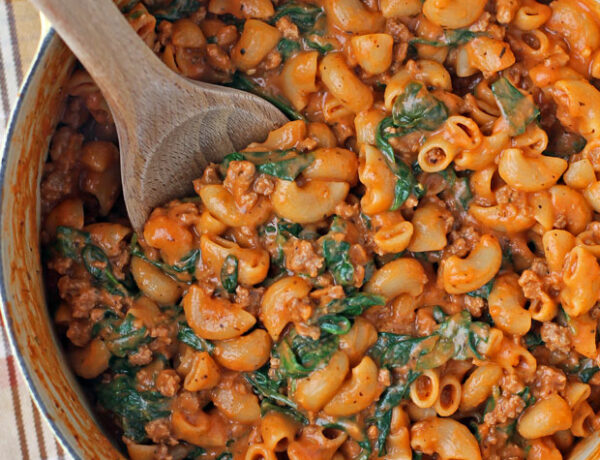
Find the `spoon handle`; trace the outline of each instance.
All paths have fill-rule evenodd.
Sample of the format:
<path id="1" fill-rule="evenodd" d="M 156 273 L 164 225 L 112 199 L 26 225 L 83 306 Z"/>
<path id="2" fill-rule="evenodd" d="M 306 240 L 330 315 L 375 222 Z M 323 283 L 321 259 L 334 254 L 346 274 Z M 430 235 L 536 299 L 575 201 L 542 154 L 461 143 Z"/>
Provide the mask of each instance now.
<path id="1" fill-rule="evenodd" d="M 61 37 L 82 63 L 98 85 L 115 114 L 121 115 L 131 112 L 132 108 L 144 103 L 147 90 L 162 80 L 169 78 L 170 71 L 140 38 L 126 20 L 112 0 L 31 0 L 34 5 L 48 18 Z"/>

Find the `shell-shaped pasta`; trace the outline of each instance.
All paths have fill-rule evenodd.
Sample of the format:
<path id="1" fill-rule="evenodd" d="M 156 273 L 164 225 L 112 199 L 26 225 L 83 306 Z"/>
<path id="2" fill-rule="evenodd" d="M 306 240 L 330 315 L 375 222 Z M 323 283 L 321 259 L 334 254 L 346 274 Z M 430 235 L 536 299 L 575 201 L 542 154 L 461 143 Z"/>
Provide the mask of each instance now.
<path id="1" fill-rule="evenodd" d="M 591 389 L 590 385 L 581 382 L 574 381 L 567 383 L 564 393 L 565 398 L 571 408 L 574 408 L 584 401 L 589 397 L 591 393 Z"/>
<path id="2" fill-rule="evenodd" d="M 434 417 L 414 424 L 411 428 L 411 447 L 415 450 L 431 455 L 437 453 L 441 460 L 481 460 L 481 454 L 478 443 L 473 435 L 464 424 L 450 418 L 442 418 Z"/>
<path id="3" fill-rule="evenodd" d="M 465 45 L 470 65 L 486 74 L 491 74 L 506 69 L 514 64 L 516 59 L 508 43 L 486 36 L 483 36 L 475 38 Z"/>
<path id="4" fill-rule="evenodd" d="M 415 252 L 435 251 L 443 249 L 447 244 L 446 234 L 449 230 L 447 222 L 449 215 L 447 211 L 434 203 L 427 203 L 416 210 L 412 219 L 412 224 L 414 228 L 413 237 L 408 247 L 410 251 Z"/>
<path id="5" fill-rule="evenodd" d="M 483 137 L 480 129 L 476 122 L 472 119 L 464 116 L 456 115 L 452 115 L 444 122 L 444 133 L 452 139 L 453 144 L 462 149 L 473 149 L 478 147 L 483 142 Z"/>
<path id="6" fill-rule="evenodd" d="M 299 438 L 291 443 L 287 451 L 290 460 L 300 460 L 312 458 L 318 455 L 319 459 L 326 460 L 339 460 L 335 453 L 346 440 L 348 436 L 343 430 L 329 430 L 325 432 L 326 428 L 313 425 L 309 425 L 303 429 Z"/>
<path id="7" fill-rule="evenodd" d="M 592 163 L 586 158 L 571 162 L 563 177 L 565 184 L 572 188 L 583 189 L 596 181 L 596 175 Z"/>
<path id="8" fill-rule="evenodd" d="M 47 216 L 44 223 L 44 228 L 50 238 L 55 237 L 57 226 L 65 226 L 81 230 L 84 225 L 84 216 L 83 201 L 79 198 L 67 198 L 55 207 Z"/>
<path id="9" fill-rule="evenodd" d="M 522 6 L 521 5 L 515 14 L 512 24 L 519 29 L 525 31 L 532 31 L 539 28 L 550 18 L 552 11 L 550 7 L 535 1 L 525 2 Z"/>
<path id="10" fill-rule="evenodd" d="M 528 192 L 532 192 L 541 191 L 549 188 L 554 185 L 566 170 L 568 166 L 567 162 L 561 158 L 540 155 L 531 157 L 525 155 L 521 149 L 515 148 L 505 150 L 501 153 L 498 168 L 499 174 L 505 182 L 515 189 Z"/>
<path id="11" fill-rule="evenodd" d="M 261 436 L 264 444 L 267 448 L 277 452 L 285 451 L 291 442 L 294 441 L 296 432 L 299 427 L 297 422 L 289 417 L 281 413 L 275 411 L 271 411 L 262 417 L 260 427 Z"/>
<path id="12" fill-rule="evenodd" d="M 404 16 L 411 16 L 421 13 L 422 3 L 420 0 L 381 0 L 380 5 L 382 13 L 385 18 L 392 18 Z"/>
<path id="13" fill-rule="evenodd" d="M 551 438 L 542 438 L 533 440 L 528 441 L 529 451 L 527 456 L 527 460 L 563 460 L 563 456 L 560 450 L 556 446 L 554 440 Z M 569 431 L 565 431 L 566 434 L 570 435 Z"/>
<path id="14" fill-rule="evenodd" d="M 227 225 L 223 223 L 213 216 L 209 211 L 205 209 L 202 212 L 199 219 L 195 224 L 195 227 L 199 235 L 206 234 L 219 235 L 227 230 Z"/>
<path id="15" fill-rule="evenodd" d="M 184 390 L 192 392 L 210 389 L 216 386 L 220 380 L 221 374 L 218 366 L 208 352 L 200 352 L 198 351 L 194 353 L 189 371 L 185 376 L 184 385 Z"/>
<path id="16" fill-rule="evenodd" d="M 276 452 L 269 448 L 263 443 L 257 444 L 250 444 L 245 454 L 244 460 L 277 460 Z"/>
<path id="17" fill-rule="evenodd" d="M 580 134 L 589 141 L 599 137 L 600 135 L 600 93 L 595 87 L 585 80 L 580 80 L 571 79 L 567 80 L 560 80 L 554 83 L 552 95 L 557 105 L 557 111 L 556 116 L 564 126 Z"/>
<path id="18" fill-rule="evenodd" d="M 327 89 L 349 109 L 356 113 L 369 109 L 373 103 L 373 94 L 370 88 L 361 81 L 347 65 L 342 53 L 332 53 L 325 56 L 319 65 L 320 76 Z"/>
<path id="19" fill-rule="evenodd" d="M 423 371 L 421 375 L 410 385 L 410 399 L 418 408 L 428 408 L 433 406 L 438 398 L 440 389 L 440 381 L 438 369 L 428 369 Z"/>
<path id="20" fill-rule="evenodd" d="M 346 149 L 337 147 L 335 148 L 320 148 L 311 152 L 314 158 L 311 164 L 302 173 L 305 178 L 312 180 L 318 180 L 338 182 L 347 182 L 352 185 L 355 185 L 357 181 L 358 159 L 355 153 Z"/>
<path id="21" fill-rule="evenodd" d="M 332 355 L 328 363 L 324 368 L 314 371 L 307 377 L 298 380 L 296 384 L 296 389 L 292 397 L 304 408 L 311 411 L 317 411 L 324 407 L 334 396 L 343 384 L 349 369 L 349 361 L 347 356 L 344 352 L 338 351 Z"/>
<path id="22" fill-rule="evenodd" d="M 510 203 L 506 204 L 496 205 L 487 207 L 474 204 L 471 204 L 468 211 L 475 219 L 484 225 L 496 231 L 508 233 L 515 233 L 524 231 L 534 226 L 536 222 L 535 217 L 526 213 L 521 209 Z"/>
<path id="23" fill-rule="evenodd" d="M 368 350 L 377 340 L 377 329 L 366 319 L 361 317 L 357 317 L 349 332 L 341 336 L 340 337 L 340 349 L 347 354 L 351 365 L 357 365 Z"/>
<path id="24" fill-rule="evenodd" d="M 592 210 L 582 194 L 575 190 L 563 185 L 555 185 L 550 190 L 554 214 L 555 218 L 564 218 L 566 221 L 566 229 L 573 234 L 576 235 L 584 231 L 586 227 L 592 219 Z"/>
<path id="25" fill-rule="evenodd" d="M 196 285 L 192 285 L 183 299 L 183 304 L 186 320 L 195 333 L 202 338 L 209 340 L 224 340 L 233 338 L 239 336 L 251 328 L 256 322 L 256 318 L 251 314 L 232 303 L 220 298 L 214 298 L 206 294 L 204 290 Z"/>
<path id="26" fill-rule="evenodd" d="M 274 14 L 273 4 L 268 0 L 210 0 L 208 4 L 208 12 L 218 15 L 230 14 L 238 18 L 250 18 L 267 19 Z"/>
<path id="27" fill-rule="evenodd" d="M 336 27 L 345 32 L 349 32 L 359 34 L 373 33 L 379 31 L 382 27 L 384 23 L 384 19 L 379 13 L 370 11 L 358 0 L 326 0 L 324 4 L 329 24 Z"/>
<path id="28" fill-rule="evenodd" d="M 312 288 L 310 283 L 297 275 L 280 279 L 267 288 L 261 300 L 261 309 L 259 317 L 271 337 L 276 341 L 285 327 L 293 318 L 293 311 L 291 306 L 295 300 L 305 299 L 308 295 Z"/>
<path id="29" fill-rule="evenodd" d="M 594 359 L 597 354 L 596 339 L 597 321 L 588 314 L 584 314 L 570 319 L 569 330 L 571 337 L 571 342 L 573 347 L 578 353 L 591 359 Z"/>
<path id="30" fill-rule="evenodd" d="M 475 148 L 464 150 L 457 154 L 454 160 L 457 169 L 463 170 L 467 169 L 476 170 L 480 170 L 492 164 L 502 149 L 508 146 L 509 140 L 508 133 L 504 130 L 484 137 L 480 145 Z M 470 114 L 475 118 L 475 114 Z"/>
<path id="31" fill-rule="evenodd" d="M 399 253 L 405 250 L 411 242 L 414 230 L 413 223 L 406 221 L 399 222 L 396 222 L 381 228 L 373 235 L 373 240 L 379 249 L 384 252 L 391 253 Z"/>
<path id="32" fill-rule="evenodd" d="M 455 294 L 463 294 L 477 289 L 485 284 L 493 278 L 500 268 L 502 261 L 502 251 L 499 242 L 494 236 L 486 234 L 482 236 L 480 240 L 467 257 L 462 259 L 454 255 L 444 260 L 441 267 L 441 275 L 443 282 L 444 288 L 448 293 Z"/>
<path id="33" fill-rule="evenodd" d="M 594 431 L 594 426 L 596 417 L 592 408 L 585 400 L 577 407 L 573 410 L 573 421 L 571 427 L 571 432 L 574 436 L 581 437 L 586 437 L 591 435 Z"/>
<path id="34" fill-rule="evenodd" d="M 439 388 L 439 394 L 438 398 L 435 402 L 434 407 L 438 415 L 444 417 L 452 415 L 458 410 L 461 400 L 461 395 L 462 391 L 461 384 L 456 375 L 446 374 L 440 379 Z"/>
<path id="35" fill-rule="evenodd" d="M 421 294 L 428 279 L 422 266 L 417 260 L 410 258 L 399 258 L 384 265 L 374 273 L 372 277 L 363 289 L 367 292 L 385 296 L 389 301 L 401 294 L 408 294 L 412 296 L 417 296 Z"/>
<path id="36" fill-rule="evenodd" d="M 293 222 L 304 224 L 317 222 L 333 214 L 337 205 L 343 201 L 346 197 L 350 188 L 348 183 L 343 182 L 313 181 L 308 182 L 305 186 L 300 187 L 294 182 L 290 181 L 278 180 L 274 191 L 271 196 L 271 201 L 274 209 L 277 215 Z"/>
<path id="37" fill-rule="evenodd" d="M 564 309 L 570 316 L 575 317 L 585 314 L 594 306 L 600 296 L 600 266 L 595 256 L 586 249 L 579 245 L 571 250 L 565 259 L 563 267 L 563 282 L 565 287 L 560 291 L 560 299 Z"/>
<path id="38" fill-rule="evenodd" d="M 351 42 L 351 46 L 358 64 L 369 74 L 373 75 L 385 72 L 390 66 L 392 62 L 393 43 L 393 39 L 391 35 L 382 33 L 370 34 L 352 37 Z"/>
<path id="39" fill-rule="evenodd" d="M 242 70 L 247 71 L 256 67 L 277 44 L 281 36 L 281 34 L 278 29 L 262 21 L 255 19 L 249 19 L 244 24 L 244 29 L 239 40 L 231 51 L 231 57 L 233 62 L 237 68 Z"/>
<path id="40" fill-rule="evenodd" d="M 486 0 L 472 0 L 469 4 L 467 9 L 461 0 L 426 0 L 423 5 L 423 14 L 432 22 L 445 28 L 455 29 L 469 26 L 471 24 L 476 21 L 483 12 L 486 4 Z"/>
<path id="41" fill-rule="evenodd" d="M 305 108 L 308 103 L 309 95 L 317 90 L 316 81 L 318 51 L 308 51 L 306 52 L 300 52 L 287 60 L 284 65 L 282 70 L 280 79 L 282 92 L 292 104 L 296 110 L 301 110 Z"/>
<path id="42" fill-rule="evenodd" d="M 577 4 L 566 0 L 557 0 L 551 4 L 552 13 L 545 26 L 552 31 L 565 38 L 572 50 L 579 56 L 584 59 L 589 58 L 592 52 L 600 46 L 600 28 L 592 15 L 588 11 Z"/>
<path id="43" fill-rule="evenodd" d="M 380 110 L 374 108 L 367 111 L 358 113 L 354 119 L 354 123 L 357 141 L 359 145 L 365 144 L 376 145 L 376 133 L 378 124 L 386 115 Z"/>
<path id="44" fill-rule="evenodd" d="M 503 374 L 502 367 L 494 363 L 487 363 L 475 369 L 463 384 L 460 405 L 461 411 L 469 411 L 474 409 L 485 401 L 491 394 L 494 386 L 498 383 Z"/>
<path id="45" fill-rule="evenodd" d="M 229 240 L 216 236 L 206 234 L 201 236 L 201 257 L 204 262 L 212 271 L 215 275 L 220 276 L 222 268 L 226 258 L 231 255 L 236 257 L 238 261 L 238 280 L 239 284 L 252 285 L 260 283 L 267 277 L 270 261 L 269 255 L 266 250 L 258 248 L 242 248 L 237 244 Z"/>
<path id="46" fill-rule="evenodd" d="M 109 365 L 109 360 L 112 355 L 104 341 L 97 337 L 82 348 L 74 348 L 68 352 L 69 361 L 75 373 L 79 376 L 86 379 L 91 379 L 98 376 L 108 369 Z"/>
<path id="47" fill-rule="evenodd" d="M 537 367 L 537 363 L 535 357 L 525 348 L 514 341 L 504 337 L 494 356 L 494 360 L 510 372 L 516 371 L 517 375 L 524 379 L 533 378 Z"/>
<path id="48" fill-rule="evenodd" d="M 334 148 L 337 144 L 337 139 L 335 135 L 328 125 L 324 123 L 320 122 L 313 122 L 308 124 L 308 136 L 317 142 L 317 147 L 324 148 Z"/>
<path id="49" fill-rule="evenodd" d="M 144 239 L 150 246 L 160 249 L 162 257 L 167 263 L 172 264 L 176 263 L 191 251 L 193 243 L 193 235 L 188 229 L 177 222 L 164 215 L 151 215 L 144 227 L 143 233 Z"/>
<path id="50" fill-rule="evenodd" d="M 561 271 L 566 257 L 576 243 L 575 237 L 569 232 L 565 230 L 556 229 L 545 232 L 542 238 L 543 247 L 547 265 L 550 271 L 557 272 Z"/>
<path id="51" fill-rule="evenodd" d="M 242 212 L 236 205 L 234 198 L 231 194 L 223 185 L 217 184 L 210 184 L 201 186 L 199 193 L 203 203 L 211 214 L 223 223 L 231 227 L 238 227 L 242 226 L 253 227 L 257 226 L 265 222 L 268 218 L 271 212 L 271 207 L 268 200 L 260 198 L 253 208 L 246 212 Z"/>
<path id="52" fill-rule="evenodd" d="M 295 147 L 307 137 L 307 125 L 305 121 L 301 120 L 296 120 L 285 123 L 283 126 L 274 130 L 270 131 L 265 141 L 260 143 L 254 142 L 248 145 L 248 149 L 256 151 L 273 150 L 282 150 L 291 149 Z"/>
<path id="53" fill-rule="evenodd" d="M 517 424 L 517 429 L 520 435 L 526 439 L 534 439 L 546 436 L 550 436 L 558 431 L 570 429 L 572 422 L 572 413 L 568 404 L 562 397 L 557 394 L 552 394 L 546 398 L 538 401 L 521 415 Z"/>
<path id="54" fill-rule="evenodd" d="M 454 143 L 446 139 L 440 133 L 438 135 L 434 135 L 427 139 L 420 149 L 418 155 L 418 162 L 420 167 L 426 172 L 438 172 L 447 168 L 459 151 Z"/>
<path id="55" fill-rule="evenodd" d="M 246 335 L 224 341 L 216 342 L 214 354 L 217 361 L 222 367 L 241 372 L 250 372 L 258 369 L 266 363 L 269 359 L 272 342 L 270 337 L 267 332 L 261 329 L 257 329 Z"/>
<path id="56" fill-rule="evenodd" d="M 181 296 L 181 289 L 177 282 L 167 275 L 160 269 L 140 258 L 132 256 L 130 264 L 131 272 L 137 285 L 144 295 L 161 305 L 174 305 Z"/>
<path id="57" fill-rule="evenodd" d="M 524 308 L 526 301 L 521 288 L 518 283 L 518 276 L 514 274 L 507 274 L 497 277 L 488 298 L 489 312 L 496 326 L 506 333 L 521 336 L 527 333 L 531 327 L 531 314 Z"/>
<path id="58" fill-rule="evenodd" d="M 349 380 L 343 384 L 333 398 L 327 403 L 323 409 L 326 414 L 334 416 L 349 416 L 359 412 L 369 406 L 377 397 L 380 391 L 380 387 L 377 382 L 378 373 L 378 369 L 376 365 L 370 357 L 365 356 L 357 366 L 352 369 L 351 376 Z"/>
<path id="59" fill-rule="evenodd" d="M 369 214 L 377 214 L 389 210 L 393 203 L 394 199 L 394 190 L 396 182 L 396 178 L 387 165 L 383 154 L 373 146 L 364 144 L 361 149 L 358 172 L 360 181 L 366 188 L 365 193 L 361 199 L 361 207 L 364 213 Z"/>
<path id="60" fill-rule="evenodd" d="M 180 410 L 175 409 L 172 413 L 171 418 L 171 427 L 173 435 L 176 439 L 183 440 L 192 444 L 208 447 L 224 447 L 228 439 L 228 432 L 226 423 L 224 419 L 216 414 L 207 414 L 202 411 L 189 416 Z"/>
<path id="61" fill-rule="evenodd" d="M 217 408 L 228 418 L 235 421 L 246 424 L 257 422 L 261 415 L 258 397 L 254 394 L 250 392 L 242 392 L 232 386 L 225 386 L 221 385 L 212 391 L 212 401 Z"/>

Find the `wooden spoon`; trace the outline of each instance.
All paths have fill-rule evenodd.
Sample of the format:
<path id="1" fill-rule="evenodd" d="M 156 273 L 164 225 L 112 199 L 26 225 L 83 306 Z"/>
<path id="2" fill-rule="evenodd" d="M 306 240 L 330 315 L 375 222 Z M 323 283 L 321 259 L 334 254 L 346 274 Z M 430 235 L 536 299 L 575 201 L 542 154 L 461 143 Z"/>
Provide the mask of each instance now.
<path id="1" fill-rule="evenodd" d="M 276 108 L 257 96 L 230 88 L 189 80 L 178 75 L 167 67 L 142 40 L 128 23 L 112 0 L 31 0 L 51 22 L 60 35 L 92 76 L 109 104 L 116 124 L 120 144 L 123 191 L 129 217 L 135 230 L 140 231 L 152 208 L 171 199 L 191 194 L 193 178 L 198 178 L 209 162 L 219 162 L 225 154 L 241 149 L 251 142 L 264 140 L 269 131 L 286 122 L 287 118 Z"/>

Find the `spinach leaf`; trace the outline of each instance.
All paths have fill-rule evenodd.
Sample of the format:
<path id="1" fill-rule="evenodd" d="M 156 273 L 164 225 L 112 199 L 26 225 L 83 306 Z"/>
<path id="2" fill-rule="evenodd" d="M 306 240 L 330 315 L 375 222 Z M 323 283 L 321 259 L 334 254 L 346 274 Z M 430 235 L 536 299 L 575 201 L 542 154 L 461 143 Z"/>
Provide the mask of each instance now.
<path id="1" fill-rule="evenodd" d="M 502 115 L 509 122 L 511 136 L 523 134 L 529 124 L 539 117 L 540 111 L 531 98 L 522 94 L 517 88 L 512 85 L 508 79 L 502 77 L 491 85 L 492 92 L 500 108 Z"/>
<path id="2" fill-rule="evenodd" d="M 199 9 L 201 5 L 200 1 L 196 0 L 172 0 L 168 6 L 157 10 L 152 11 L 152 14 L 159 20 L 175 21 L 188 16 Z"/>
<path id="3" fill-rule="evenodd" d="M 107 410 L 114 413 L 118 417 L 125 436 L 137 442 L 143 441 L 147 438 L 144 428 L 145 424 L 155 419 L 168 416 L 170 412 L 170 399 L 163 397 L 160 393 L 148 391 L 138 392 L 135 387 L 135 379 L 128 376 L 119 376 L 107 383 L 100 383 L 96 389 L 99 404 Z"/>
<path id="4" fill-rule="evenodd" d="M 134 377 L 141 368 L 141 366 L 137 366 L 133 365 L 129 362 L 128 358 L 120 358 L 116 356 L 112 356 L 109 360 L 109 368 L 116 374 L 122 374 Z"/>
<path id="5" fill-rule="evenodd" d="M 306 420 L 305 416 L 300 412 L 296 403 L 291 399 L 280 392 L 280 388 L 281 382 L 270 378 L 267 374 L 266 368 L 262 368 L 252 373 L 245 373 L 244 376 L 253 388 L 256 394 L 263 398 L 261 399 L 268 402 L 273 405 L 279 405 L 286 406 L 288 410 L 295 414 L 294 417 Z"/>
<path id="6" fill-rule="evenodd" d="M 317 19 L 323 12 L 322 8 L 317 6 L 293 1 L 289 1 L 277 7 L 273 16 L 270 21 L 271 24 L 275 24 L 282 17 L 287 16 L 298 27 L 301 32 L 307 32 L 313 28 Z"/>
<path id="7" fill-rule="evenodd" d="M 297 421 L 302 424 L 308 424 L 308 419 L 303 415 L 299 412 L 288 407 L 277 405 L 266 399 L 261 402 L 260 409 L 261 407 L 261 414 L 263 416 L 269 412 L 275 411 L 283 414 Z"/>
<path id="8" fill-rule="evenodd" d="M 285 180 L 292 181 L 296 179 L 300 173 L 310 165 L 314 160 L 314 156 L 310 153 L 302 154 L 293 149 L 279 150 L 259 152 L 235 152 L 226 156 L 220 166 L 220 172 L 224 177 L 231 161 L 239 161 L 246 160 L 256 164 L 256 170 L 260 173 L 267 174 Z"/>
<path id="9" fill-rule="evenodd" d="M 481 32 L 474 32 L 467 29 L 448 29 L 444 31 L 443 37 L 439 40 L 430 40 L 422 38 L 416 38 L 409 40 L 409 44 L 423 44 L 436 47 L 443 47 L 447 46 L 453 48 L 467 43 L 474 38 L 486 34 Z"/>
<path id="10" fill-rule="evenodd" d="M 187 454 L 184 458 L 183 460 L 197 460 L 197 458 L 205 454 L 206 450 L 202 447 L 194 446 Z"/>
<path id="11" fill-rule="evenodd" d="M 336 283 L 343 286 L 352 285 L 354 280 L 354 267 L 351 262 L 349 253 L 350 245 L 347 241 L 339 241 L 327 238 L 322 240 L 322 253 L 325 260 L 326 266 L 333 276 Z"/>
<path id="12" fill-rule="evenodd" d="M 369 356 L 374 359 L 380 368 L 384 367 L 388 368 L 401 367 L 407 364 L 411 358 L 415 358 L 419 351 L 423 352 L 424 341 L 429 339 L 429 337 L 415 337 L 384 332 L 379 332 L 377 341 L 368 351 Z"/>
<path id="13" fill-rule="evenodd" d="M 136 233 L 134 235 L 131 241 L 129 250 L 132 257 L 137 257 L 153 265 L 171 277 L 180 282 L 185 282 L 190 282 L 178 276 L 185 273 L 191 275 L 192 280 L 195 280 L 194 276 L 197 264 L 200 258 L 200 249 L 195 249 L 191 251 L 178 262 L 174 265 L 170 265 L 161 261 L 157 261 L 150 259 L 146 256 L 138 242 Z"/>
<path id="14" fill-rule="evenodd" d="M 372 421 L 377 428 L 378 434 L 374 447 L 379 456 L 384 456 L 386 453 L 386 440 L 390 432 L 391 427 L 392 413 L 393 408 L 397 406 L 400 402 L 408 397 L 411 384 L 419 377 L 420 373 L 409 370 L 406 380 L 387 387 L 377 402 L 375 408 L 375 412 Z"/>
<path id="15" fill-rule="evenodd" d="M 284 61 L 286 60 L 296 52 L 300 50 L 300 44 L 297 42 L 286 38 L 282 38 L 277 45 L 277 50 L 281 55 Z"/>
<path id="16" fill-rule="evenodd" d="M 227 84 L 227 86 L 250 92 L 266 100 L 275 106 L 291 120 L 306 120 L 304 116 L 295 110 L 286 99 L 281 96 L 272 95 L 268 93 L 253 82 L 248 78 L 244 76 L 241 73 L 237 72 L 232 76 L 232 81 Z"/>
<path id="17" fill-rule="evenodd" d="M 442 309 L 440 306 L 434 306 L 433 309 L 433 315 L 434 319 L 438 324 L 444 321 L 448 316 Z"/>
<path id="18" fill-rule="evenodd" d="M 189 325 L 183 320 L 178 323 L 179 329 L 177 335 L 177 339 L 181 342 L 193 348 L 198 351 L 206 351 L 212 353 L 214 349 L 214 345 L 210 342 L 196 335 Z"/>
<path id="19" fill-rule="evenodd" d="M 309 38 L 304 38 L 304 42 L 307 47 L 313 49 L 317 51 L 322 55 L 324 55 L 329 52 L 333 50 L 333 45 L 330 43 L 320 43 L 314 40 L 308 39 Z"/>
<path id="20" fill-rule="evenodd" d="M 134 283 L 128 286 L 125 285 L 126 281 L 121 281 L 114 275 L 110 261 L 102 249 L 92 244 L 88 244 L 81 250 L 81 258 L 86 269 L 90 274 L 94 280 L 95 284 L 105 289 L 110 293 L 114 295 L 125 296 L 129 294 L 133 296 L 136 292 Z"/>
<path id="21" fill-rule="evenodd" d="M 363 293 L 356 293 L 348 296 L 342 299 L 331 300 L 325 307 L 316 311 L 310 321 L 319 325 L 322 331 L 336 335 L 342 335 L 347 333 L 352 326 L 351 319 L 360 315 L 369 308 L 376 305 L 385 305 L 385 299 L 380 296 Z"/>
<path id="22" fill-rule="evenodd" d="M 133 315 L 127 315 L 125 319 L 120 322 L 120 324 L 112 326 L 113 331 L 105 340 L 106 346 L 112 354 L 118 357 L 123 358 L 127 356 L 129 352 L 136 351 L 140 345 L 150 342 L 151 338 L 147 333 L 146 327 L 136 328 L 134 324 L 135 318 Z"/>
<path id="23" fill-rule="evenodd" d="M 536 402 L 536 398 L 531 394 L 531 391 L 529 386 L 525 386 L 521 391 L 517 393 L 525 403 L 525 410 Z"/>
<path id="24" fill-rule="evenodd" d="M 412 82 L 407 85 L 404 93 L 396 98 L 392 110 L 392 117 L 394 125 L 400 128 L 406 133 L 418 130 L 424 130 L 431 131 L 435 129 L 448 118 L 448 110 L 444 103 L 437 99 L 428 92 L 422 83 Z"/>
<path id="25" fill-rule="evenodd" d="M 536 348 L 536 347 L 544 344 L 544 341 L 542 339 L 540 334 L 536 332 L 530 331 L 523 337 L 523 340 L 524 344 L 529 351 L 531 351 Z"/>
<path id="26" fill-rule="evenodd" d="M 222 267 L 220 276 L 222 285 L 225 290 L 230 293 L 234 293 L 238 285 L 238 275 L 239 265 L 238 258 L 230 253 L 225 259 Z"/>
<path id="27" fill-rule="evenodd" d="M 574 374 L 578 377 L 580 381 L 584 383 L 588 383 L 596 373 L 596 372 L 600 371 L 600 367 L 596 366 L 593 361 L 589 358 L 585 358 L 579 361 L 579 365 L 569 373 Z"/>
<path id="28" fill-rule="evenodd" d="M 91 237 L 89 233 L 65 226 L 58 226 L 56 230 L 56 238 L 54 243 L 54 247 L 61 256 L 69 258 L 79 262 L 81 261 L 80 254 L 84 246 L 91 243 Z"/>
<path id="29" fill-rule="evenodd" d="M 487 300 L 490 294 L 494 284 L 495 279 L 494 278 L 488 282 L 487 283 L 476 290 L 467 293 L 465 294 L 471 297 L 478 297 Z"/>
<path id="30" fill-rule="evenodd" d="M 298 334 L 295 329 L 291 329 L 276 346 L 274 353 L 280 360 L 281 364 L 278 370 L 280 377 L 285 378 L 289 377 L 294 378 L 299 378 L 307 376 L 320 365 L 328 360 L 338 347 L 339 340 L 337 335 L 323 334 L 317 339 Z"/>
<path id="31" fill-rule="evenodd" d="M 461 177 L 457 179 L 457 180 L 453 188 L 454 198 L 457 199 L 460 204 L 465 211 L 468 210 L 470 202 L 474 198 L 469 184 L 469 179 L 466 177 Z"/>
<path id="32" fill-rule="evenodd" d="M 449 317 L 440 324 L 438 328 L 430 337 L 434 337 L 435 343 L 426 354 L 418 358 L 417 363 L 417 369 L 421 370 L 439 367 L 451 359 L 463 360 L 471 358 L 483 359 L 477 348 L 481 342 L 487 342 L 489 335 L 489 325 L 481 322 L 473 322 L 470 314 L 466 310 Z"/>

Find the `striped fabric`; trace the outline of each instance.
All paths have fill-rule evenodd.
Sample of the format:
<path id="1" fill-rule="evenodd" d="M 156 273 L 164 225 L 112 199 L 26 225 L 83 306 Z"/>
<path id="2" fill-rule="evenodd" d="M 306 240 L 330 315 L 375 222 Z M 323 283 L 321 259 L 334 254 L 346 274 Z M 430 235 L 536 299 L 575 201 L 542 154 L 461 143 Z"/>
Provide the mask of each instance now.
<path id="1" fill-rule="evenodd" d="M 1 325 L 0 333 L 0 459 L 70 459 L 56 440 L 49 427 L 32 400 L 25 382 L 10 348 L 5 330 Z M 5 130 L 9 115 L 18 95 L 20 85 L 34 56 L 40 36 L 40 19 L 34 8 L 25 0 L 0 0 L 0 141 L 4 138 Z"/>

